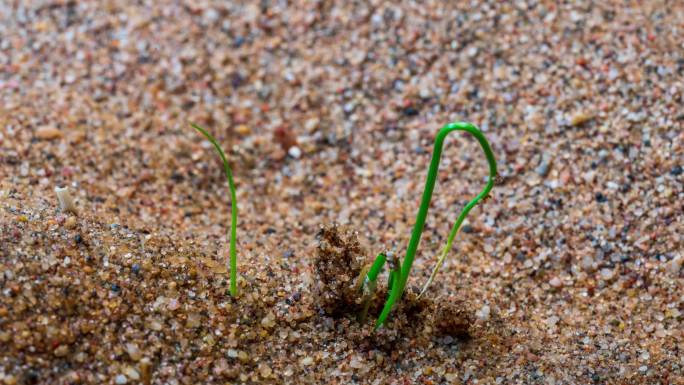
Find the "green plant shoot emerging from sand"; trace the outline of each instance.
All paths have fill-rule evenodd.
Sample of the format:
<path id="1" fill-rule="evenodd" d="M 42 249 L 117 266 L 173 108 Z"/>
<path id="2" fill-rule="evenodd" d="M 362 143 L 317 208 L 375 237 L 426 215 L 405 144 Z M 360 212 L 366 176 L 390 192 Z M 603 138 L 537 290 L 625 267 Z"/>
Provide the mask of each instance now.
<path id="1" fill-rule="evenodd" d="M 229 186 L 231 198 L 231 222 L 229 239 L 230 239 L 230 293 L 234 298 L 237 294 L 237 267 L 236 244 L 237 212 L 237 206 L 236 191 L 231 169 L 229 165 L 224 152 L 220 145 L 212 135 L 204 129 L 195 124 L 190 123 L 192 127 L 202 134 L 204 137 L 212 143 L 222 160 L 225 174 L 227 178 Z"/>
<path id="2" fill-rule="evenodd" d="M 428 281 L 421 292 L 421 296 L 435 277 L 448 253 L 464 219 L 473 207 L 488 195 L 493 187 L 497 175 L 496 162 L 488 142 L 480 130 L 471 123 L 461 122 L 447 124 L 441 128 L 435 139 L 433 153 L 421 202 L 403 263 L 397 271 L 390 273 L 389 286 L 389 296 L 379 317 L 376 322 L 376 328 L 381 327 L 384 323 L 395 305 L 402 295 L 406 285 L 425 224 L 427 214 L 436 181 L 444 140 L 448 134 L 454 131 L 465 131 L 473 135 L 478 141 L 483 149 L 489 165 L 489 176 L 487 184 L 482 191 L 463 208 L 452 228 L 437 263 Z M 366 278 L 368 282 L 375 280 L 385 260 L 385 254 L 380 254 L 376 259 Z"/>

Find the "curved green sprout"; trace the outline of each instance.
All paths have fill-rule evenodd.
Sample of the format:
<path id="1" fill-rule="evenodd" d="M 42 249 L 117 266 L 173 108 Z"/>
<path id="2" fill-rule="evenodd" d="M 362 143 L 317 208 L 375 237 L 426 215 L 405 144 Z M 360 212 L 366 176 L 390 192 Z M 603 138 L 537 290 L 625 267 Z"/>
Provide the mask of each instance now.
<path id="1" fill-rule="evenodd" d="M 230 293 L 234 298 L 237 294 L 237 267 L 236 244 L 236 237 L 237 219 L 238 211 L 237 206 L 236 191 L 232 173 L 224 152 L 220 145 L 212 135 L 204 129 L 193 123 L 189 124 L 213 144 L 215 148 L 222 160 L 225 174 L 227 178 L 229 186 L 231 198 L 231 213 L 230 242 Z"/>
<path id="2" fill-rule="evenodd" d="M 488 195 L 493 187 L 497 173 L 495 158 L 487 140 L 479 129 L 474 124 L 463 122 L 457 122 L 448 124 L 441 128 L 436 137 L 431 161 L 420 206 L 404 260 L 399 271 L 392 275 L 390 285 L 390 293 L 382 311 L 376 322 L 376 329 L 383 325 L 397 301 L 403 293 L 407 282 L 424 227 L 437 176 L 444 141 L 447 135 L 454 131 L 465 131 L 473 135 L 478 141 L 483 149 L 489 165 L 489 176 L 487 184 L 482 191 L 463 208 L 452 228 L 437 265 L 422 292 L 424 292 L 437 273 L 451 247 L 461 225 L 467 215 L 474 206 Z"/>

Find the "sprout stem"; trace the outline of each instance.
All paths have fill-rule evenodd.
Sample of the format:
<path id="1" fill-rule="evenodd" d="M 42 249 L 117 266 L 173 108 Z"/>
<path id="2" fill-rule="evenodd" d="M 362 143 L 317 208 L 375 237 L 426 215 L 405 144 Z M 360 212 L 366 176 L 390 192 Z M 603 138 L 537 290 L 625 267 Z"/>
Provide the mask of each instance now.
<path id="1" fill-rule="evenodd" d="M 237 218 L 238 212 L 237 205 L 236 190 L 231 170 L 223 150 L 220 145 L 212 135 L 204 129 L 193 123 L 189 124 L 204 136 L 208 140 L 213 144 L 223 163 L 224 171 L 228 181 L 231 199 L 231 223 L 229 236 L 230 242 L 230 293 L 234 298 L 237 294 L 237 267 L 236 244 L 236 238 Z"/>
<path id="2" fill-rule="evenodd" d="M 389 296 L 381 313 L 376 322 L 376 329 L 383 325 L 397 301 L 403 293 L 408 279 L 424 227 L 437 176 L 444 141 L 447 135 L 453 131 L 465 131 L 473 135 L 478 141 L 483 149 L 489 165 L 489 177 L 486 186 L 476 197 L 465 206 L 451 230 L 449 237 L 440 257 L 438 264 L 427 284 L 432 281 L 452 245 L 453 240 L 457 234 L 461 224 L 469 212 L 477 203 L 488 195 L 492 188 L 497 174 L 495 158 L 487 140 L 479 129 L 474 124 L 463 122 L 456 122 L 448 124 L 441 128 L 435 139 L 433 154 L 429 168 L 421 202 L 403 263 L 398 277 L 394 275 Z"/>

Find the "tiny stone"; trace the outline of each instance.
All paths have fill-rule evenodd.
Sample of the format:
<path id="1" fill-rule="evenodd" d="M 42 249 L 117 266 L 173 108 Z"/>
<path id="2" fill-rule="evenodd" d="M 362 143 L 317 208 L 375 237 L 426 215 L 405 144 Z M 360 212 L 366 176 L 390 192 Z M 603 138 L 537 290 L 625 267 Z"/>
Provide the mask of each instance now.
<path id="1" fill-rule="evenodd" d="M 180 306 L 180 304 L 178 300 L 176 299 L 171 299 L 168 304 L 167 307 L 168 310 L 173 311 L 177 310 Z"/>
<path id="2" fill-rule="evenodd" d="M 543 177 L 547 176 L 550 169 L 552 158 L 551 154 L 547 153 L 544 153 L 541 158 L 540 164 L 535 168 L 535 172 L 541 176 Z"/>
<path id="3" fill-rule="evenodd" d="M 276 325 L 275 324 L 274 315 L 271 313 L 268 314 L 268 315 L 261 320 L 261 325 L 266 328 L 271 328 Z"/>
<path id="4" fill-rule="evenodd" d="M 151 321 L 149 325 L 150 329 L 155 330 L 153 331 L 158 331 L 162 330 L 163 325 L 158 321 L 154 320 L 152 321 Z"/>
<path id="5" fill-rule="evenodd" d="M 123 371 L 126 376 L 130 379 L 136 381 L 140 379 L 140 376 L 137 370 L 130 366 L 127 366 Z"/>
<path id="6" fill-rule="evenodd" d="M 139 273 L 141 268 L 139 263 L 134 263 L 131 268 L 131 270 L 134 274 L 138 274 Z"/>
<path id="7" fill-rule="evenodd" d="M 125 349 L 129 356 L 133 361 L 139 361 L 142 357 L 142 353 L 139 348 L 137 344 L 132 343 L 128 343 L 125 345 Z"/>
<path id="8" fill-rule="evenodd" d="M 600 273 L 602 279 L 607 281 L 612 279 L 614 275 L 614 270 L 609 268 L 603 268 L 605 269 L 601 269 Z"/>
<path id="9" fill-rule="evenodd" d="M 546 323 L 548 327 L 552 327 L 556 325 L 559 321 L 560 320 L 559 317 L 555 316 L 550 316 L 546 321 Z"/>
<path id="10" fill-rule="evenodd" d="M 247 125 L 241 124 L 236 127 L 236 131 L 239 135 L 246 136 L 250 134 L 251 133 L 251 129 Z"/>
<path id="11" fill-rule="evenodd" d="M 76 212 L 76 208 L 71 195 L 70 194 L 68 187 L 61 188 L 57 186 L 54 190 L 57 196 L 60 205 L 60 209 L 64 212 Z"/>
<path id="12" fill-rule="evenodd" d="M 198 327 L 201 323 L 201 318 L 199 314 L 195 313 L 190 313 L 192 314 L 189 314 L 187 319 L 186 326 L 190 328 L 194 328 Z"/>
<path id="13" fill-rule="evenodd" d="M 603 203 L 607 202 L 607 198 L 600 192 L 595 194 L 595 198 L 598 203 Z"/>
<path id="14" fill-rule="evenodd" d="M 227 356 L 231 358 L 237 358 L 238 356 L 238 351 L 234 349 L 228 349 Z"/>
<path id="15" fill-rule="evenodd" d="M 264 378 L 268 378 L 270 377 L 272 373 L 272 369 L 266 364 L 264 363 L 260 363 L 258 367 L 260 375 Z"/>
<path id="16" fill-rule="evenodd" d="M 123 385 L 127 383 L 127 379 L 125 375 L 121 374 L 120 374 L 115 377 L 115 384 L 119 385 Z"/>
<path id="17" fill-rule="evenodd" d="M 68 347 L 67 345 L 60 345 L 56 350 L 55 348 L 54 355 L 57 357 L 62 357 L 66 356 L 69 352 Z"/>
<path id="18" fill-rule="evenodd" d="M 483 305 L 481 309 L 476 313 L 477 318 L 482 319 L 480 320 L 486 321 L 489 319 L 490 315 L 490 307 L 487 305 Z"/>
<path id="19" fill-rule="evenodd" d="M 288 154 L 292 157 L 296 159 L 300 158 L 302 153 L 301 149 L 297 146 L 293 146 L 288 149 Z"/>
<path id="20" fill-rule="evenodd" d="M 308 357 L 304 357 L 300 362 L 301 364 L 305 366 L 309 366 L 313 364 L 313 358 L 310 356 L 306 356 Z"/>
<path id="21" fill-rule="evenodd" d="M 70 216 L 65 220 L 64 225 L 64 227 L 68 229 L 73 229 L 76 225 L 77 222 L 75 217 L 74 216 Z"/>
<path id="22" fill-rule="evenodd" d="M 362 359 L 358 356 L 357 355 L 353 357 L 350 362 L 350 365 L 352 368 L 359 369 L 365 366 Z"/>
<path id="23" fill-rule="evenodd" d="M 63 136 L 63 133 L 55 127 L 49 126 L 40 126 L 36 131 L 36 137 L 43 140 L 52 140 L 64 137 Z"/>
<path id="24" fill-rule="evenodd" d="M 352 113 L 354 111 L 355 105 L 354 103 L 350 102 L 348 103 L 346 103 L 343 107 L 344 112 L 348 114 Z"/>
<path id="25" fill-rule="evenodd" d="M 419 114 L 419 112 L 416 108 L 410 107 L 408 107 L 403 110 L 403 114 L 407 116 L 415 116 Z"/>
<path id="26" fill-rule="evenodd" d="M 680 255 L 676 257 L 670 262 L 669 267 L 671 273 L 674 274 L 679 274 L 680 271 L 683 263 L 684 263 L 684 258 Z"/>
<path id="27" fill-rule="evenodd" d="M 683 167 L 678 165 L 678 166 L 673 167 L 670 172 L 671 175 L 673 176 L 677 176 L 682 175 L 683 172 L 684 174 L 684 169 Z"/>
<path id="28" fill-rule="evenodd" d="M 581 111 L 576 113 L 572 116 L 570 120 L 570 124 L 573 126 L 578 126 L 592 119 L 592 116 L 588 113 Z"/>
<path id="29" fill-rule="evenodd" d="M 553 277 L 549 282 L 550 285 L 555 288 L 558 288 L 562 286 L 562 281 L 557 277 Z"/>

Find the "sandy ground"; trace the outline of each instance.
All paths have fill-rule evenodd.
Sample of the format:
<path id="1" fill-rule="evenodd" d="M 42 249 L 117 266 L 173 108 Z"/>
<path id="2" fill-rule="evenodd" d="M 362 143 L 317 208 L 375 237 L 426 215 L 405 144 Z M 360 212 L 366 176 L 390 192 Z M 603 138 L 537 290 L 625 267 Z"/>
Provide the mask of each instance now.
<path id="1" fill-rule="evenodd" d="M 185 384 L 210 383 L 451 384 L 671 384 L 684 383 L 684 271 L 684 108 L 684 2 L 574 2 L 560 7 L 553 2 L 368 2 L 168 2 L 5 1 L 0 3 L 0 380 L 7 384 Z M 382 331 L 373 332 L 371 319 L 359 324 L 354 311 L 330 315 L 317 295 L 320 228 L 334 222 L 348 225 L 360 240 L 354 256 L 368 258 L 393 247 L 403 256 L 417 209 L 435 134 L 444 123 L 461 120 L 474 122 L 492 142 L 502 180 L 486 203 L 474 210 L 426 301 L 418 302 L 409 294 Z M 424 284 L 458 211 L 483 185 L 488 170 L 479 148 L 473 139 L 457 134 L 447 142 L 438 183 L 409 286 Z M 227 185 L 213 149 L 188 126 L 189 120 L 208 127 L 228 151 L 238 187 L 240 296 L 227 295 L 226 234 L 230 216 Z M 67 185 L 76 200 L 77 214 L 61 211 L 53 188 Z M 467 315 L 467 336 L 442 326 L 454 313 Z"/>

